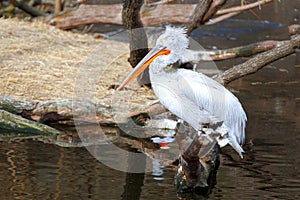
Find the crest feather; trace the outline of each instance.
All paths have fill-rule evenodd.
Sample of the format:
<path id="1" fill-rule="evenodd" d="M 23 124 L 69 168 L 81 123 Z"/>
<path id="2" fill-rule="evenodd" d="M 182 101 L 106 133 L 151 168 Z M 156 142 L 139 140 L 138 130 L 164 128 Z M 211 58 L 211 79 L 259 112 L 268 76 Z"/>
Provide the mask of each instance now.
<path id="1" fill-rule="evenodd" d="M 187 31 L 185 27 L 176 27 L 171 25 L 167 25 L 165 31 L 157 40 L 156 45 L 161 45 L 166 46 L 166 47 L 176 51 L 176 50 L 180 50 L 187 49 L 189 45 L 189 39 L 187 38 L 186 31 Z"/>

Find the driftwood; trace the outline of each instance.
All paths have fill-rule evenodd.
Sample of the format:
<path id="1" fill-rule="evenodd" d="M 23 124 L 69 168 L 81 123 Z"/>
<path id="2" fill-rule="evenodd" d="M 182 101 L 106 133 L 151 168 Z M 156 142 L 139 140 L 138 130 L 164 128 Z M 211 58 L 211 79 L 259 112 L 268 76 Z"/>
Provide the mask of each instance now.
<path id="1" fill-rule="evenodd" d="M 66 11 L 60 14 L 54 16 L 49 22 L 52 25 L 64 30 L 97 23 L 101 23 L 122 25 L 122 4 L 104 5 L 88 5 L 82 4 L 77 8 L 72 10 Z M 141 20 L 144 26 L 153 26 L 165 24 L 185 24 L 189 23 L 194 13 L 197 4 L 158 4 L 160 5 L 150 6 L 144 5 L 141 9 Z M 213 14 L 219 15 L 222 10 L 215 11 L 223 4 L 214 4 L 212 7 L 203 18 L 203 20 L 208 21 Z M 263 0 L 253 6 L 246 5 L 248 9 L 259 6 L 272 2 L 274 0 Z M 236 11 L 240 7 L 235 7 L 233 13 L 237 13 L 242 11 Z M 228 14 L 227 10 L 224 14 Z M 215 1 L 219 3 L 219 0 Z M 196 22 L 198 20 L 195 18 Z"/>

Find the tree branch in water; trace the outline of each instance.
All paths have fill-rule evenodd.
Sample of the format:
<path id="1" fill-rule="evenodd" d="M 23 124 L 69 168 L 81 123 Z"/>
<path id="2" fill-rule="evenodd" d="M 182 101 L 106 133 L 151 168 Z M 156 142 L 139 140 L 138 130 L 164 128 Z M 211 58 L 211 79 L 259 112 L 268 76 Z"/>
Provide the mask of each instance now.
<path id="1" fill-rule="evenodd" d="M 257 55 L 243 63 L 235 66 L 214 77 L 214 79 L 224 85 L 225 85 L 237 79 L 247 75 L 252 74 L 256 72 L 268 64 L 279 59 L 289 55 L 295 52 L 295 48 L 299 48 L 300 46 L 300 35 L 294 35 L 291 40 L 287 43 L 275 48 Z"/>

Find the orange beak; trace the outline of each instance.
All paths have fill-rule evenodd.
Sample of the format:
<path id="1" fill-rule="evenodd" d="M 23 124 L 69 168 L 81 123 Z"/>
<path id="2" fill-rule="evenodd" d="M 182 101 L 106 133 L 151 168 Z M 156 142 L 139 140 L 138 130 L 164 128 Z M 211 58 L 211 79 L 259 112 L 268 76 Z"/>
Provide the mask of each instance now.
<path id="1" fill-rule="evenodd" d="M 117 89 L 117 91 L 119 91 L 121 90 L 134 79 L 139 75 L 150 65 L 153 60 L 159 56 L 164 55 L 168 55 L 172 52 L 168 49 L 165 48 L 167 47 L 160 46 L 156 46 L 142 59 L 130 73 L 125 79 L 122 83 Z"/>

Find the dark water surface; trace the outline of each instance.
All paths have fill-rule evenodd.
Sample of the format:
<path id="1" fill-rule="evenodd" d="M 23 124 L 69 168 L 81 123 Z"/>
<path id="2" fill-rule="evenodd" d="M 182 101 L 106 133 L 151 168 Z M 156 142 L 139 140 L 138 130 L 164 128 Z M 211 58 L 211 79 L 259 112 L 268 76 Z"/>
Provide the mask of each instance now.
<path id="1" fill-rule="evenodd" d="M 248 115 L 248 119 L 246 134 L 245 158 L 241 160 L 235 160 L 225 153 L 221 158 L 221 164 L 217 176 L 217 183 L 208 199 L 300 199 L 300 193 L 300 98 L 300 52 L 273 63 L 257 73 L 238 80 L 229 85 L 236 93 L 243 105 Z M 174 183 L 174 169 L 165 168 L 159 178 L 151 173 L 141 174 L 131 174 L 114 170 L 100 163 L 84 148 L 65 148 L 50 144 L 46 144 L 36 141 L 29 140 L 16 142 L 0 142 L 0 199 L 146 199 L 177 199 Z M 288 24 L 300 22 L 300 0 L 282 0 L 273 5 L 269 5 L 261 11 L 255 10 L 260 19 L 248 12 L 214 26 L 197 30 L 193 33 L 193 37 L 205 46 L 223 48 L 241 45 L 267 39 L 288 39 L 286 28 Z M 244 60 L 237 59 L 216 64 L 222 69 Z M 268 19 L 270 23 L 263 21 Z"/>

